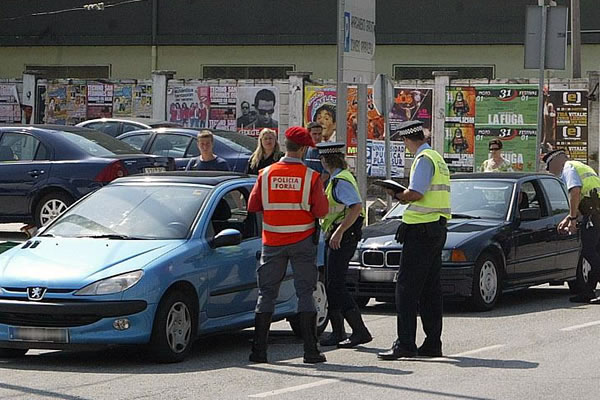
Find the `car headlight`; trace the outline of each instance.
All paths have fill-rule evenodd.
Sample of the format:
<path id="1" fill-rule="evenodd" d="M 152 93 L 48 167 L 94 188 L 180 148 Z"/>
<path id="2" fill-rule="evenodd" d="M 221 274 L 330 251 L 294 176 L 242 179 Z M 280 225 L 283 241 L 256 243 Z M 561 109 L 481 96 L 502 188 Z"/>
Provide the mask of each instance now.
<path id="1" fill-rule="evenodd" d="M 137 270 L 108 278 L 95 282 L 75 292 L 74 294 L 79 296 L 100 295 L 104 295 L 118 293 L 128 289 L 133 286 L 143 277 L 143 270 Z"/>
<path id="2" fill-rule="evenodd" d="M 350 262 L 359 263 L 360 263 L 360 250 L 357 249 L 354 253 L 351 259 L 350 258 Z"/>
<path id="3" fill-rule="evenodd" d="M 444 250 L 443 249 L 441 259 L 442 257 L 442 262 L 463 262 L 467 261 L 466 256 L 463 250 L 457 249 L 453 249 L 455 250 Z"/>

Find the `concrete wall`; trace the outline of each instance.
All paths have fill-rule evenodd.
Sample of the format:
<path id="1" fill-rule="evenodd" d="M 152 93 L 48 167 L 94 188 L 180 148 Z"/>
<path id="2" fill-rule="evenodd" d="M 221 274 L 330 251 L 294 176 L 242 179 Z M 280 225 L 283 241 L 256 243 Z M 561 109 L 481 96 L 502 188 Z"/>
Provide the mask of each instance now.
<path id="1" fill-rule="evenodd" d="M 328 45 L 292 46 L 163 46 L 158 48 L 158 70 L 177 70 L 177 78 L 196 79 L 202 78 L 202 65 L 294 65 L 296 71 L 313 71 L 312 78 L 334 79 L 336 74 L 336 59 L 335 46 Z M 50 46 L 46 47 L 0 47 L 0 78 L 19 78 L 27 65 L 112 65 L 112 79 L 125 79 L 129 78 L 148 79 L 151 74 L 151 48 L 144 46 Z M 536 70 L 523 70 L 523 45 L 472 45 L 452 46 L 430 45 L 379 45 L 376 49 L 376 67 L 378 73 L 393 74 L 393 64 L 496 65 L 496 78 L 537 77 Z M 582 72 L 600 70 L 600 45 L 583 45 L 582 54 Z M 547 77 L 568 77 L 571 72 L 567 71 L 549 71 Z"/>

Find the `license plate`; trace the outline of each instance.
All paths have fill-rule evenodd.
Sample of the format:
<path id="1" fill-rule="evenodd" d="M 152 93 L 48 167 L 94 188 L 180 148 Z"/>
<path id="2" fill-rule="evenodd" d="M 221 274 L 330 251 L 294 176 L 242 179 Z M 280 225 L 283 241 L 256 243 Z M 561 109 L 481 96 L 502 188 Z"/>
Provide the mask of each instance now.
<path id="1" fill-rule="evenodd" d="M 16 341 L 38 342 L 55 343 L 69 343 L 69 334 L 68 329 L 62 328 L 48 328 L 26 327 L 9 327 L 9 341 Z"/>
<path id="2" fill-rule="evenodd" d="M 166 168 L 164 167 L 148 167 L 144 168 L 144 173 L 153 173 L 162 172 L 166 171 Z"/>

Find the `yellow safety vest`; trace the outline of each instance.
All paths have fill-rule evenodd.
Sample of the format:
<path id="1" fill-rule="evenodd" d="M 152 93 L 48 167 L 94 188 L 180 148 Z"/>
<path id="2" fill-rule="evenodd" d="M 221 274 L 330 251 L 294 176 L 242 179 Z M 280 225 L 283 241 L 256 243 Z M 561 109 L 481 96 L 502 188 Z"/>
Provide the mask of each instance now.
<path id="1" fill-rule="evenodd" d="M 448 221 L 451 217 L 450 190 L 450 174 L 446 163 L 439 153 L 431 149 L 425 149 L 416 157 L 411 167 L 410 178 L 412 180 L 418 160 L 422 157 L 428 158 L 434 166 L 434 173 L 429 187 L 420 200 L 410 203 L 403 215 L 402 219 L 403 223 L 412 224 L 427 223 L 437 221 L 444 216 Z"/>
<path id="2" fill-rule="evenodd" d="M 600 193 L 600 179 L 594 170 L 589 166 L 581 162 L 577 161 L 566 161 L 565 164 L 573 167 L 579 176 L 581 180 L 583 185 L 581 189 L 581 195 L 585 197 L 590 195 L 590 193 L 593 189 L 597 189 Z"/>
<path id="3" fill-rule="evenodd" d="M 330 179 L 325 191 L 329 204 L 329 211 L 326 217 L 322 220 L 321 227 L 324 233 L 325 232 L 329 231 L 333 225 L 342 221 L 345 217 L 347 208 L 345 204 L 337 202 L 334 196 L 334 180 L 340 179 L 351 183 L 359 196 L 361 195 L 355 178 L 349 170 L 345 169 L 334 177 Z M 361 216 L 365 217 L 365 212 L 363 208 L 361 211 Z"/>

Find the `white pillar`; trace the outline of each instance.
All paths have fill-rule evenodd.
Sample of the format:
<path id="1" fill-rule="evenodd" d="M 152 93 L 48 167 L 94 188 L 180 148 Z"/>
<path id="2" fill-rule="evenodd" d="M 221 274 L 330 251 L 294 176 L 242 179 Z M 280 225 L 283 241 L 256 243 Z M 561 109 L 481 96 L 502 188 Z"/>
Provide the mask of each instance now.
<path id="1" fill-rule="evenodd" d="M 433 149 L 435 150 L 443 156 L 444 150 L 445 131 L 446 93 L 446 89 L 450 84 L 451 77 L 456 76 L 458 72 L 454 71 L 433 71 L 434 81 L 433 110 L 432 132 L 432 136 L 431 140 Z"/>
<path id="2" fill-rule="evenodd" d="M 166 108 L 167 104 L 167 91 L 168 81 L 174 78 L 176 71 L 157 70 L 152 72 L 152 116 L 154 119 L 165 120 L 167 119 L 167 112 Z"/>
<path id="3" fill-rule="evenodd" d="M 310 78 L 312 72 L 287 71 L 287 74 L 289 78 L 289 122 L 288 126 L 301 126 L 305 125 L 303 122 L 303 112 L 304 106 L 303 102 L 304 98 L 304 81 Z M 307 124 L 310 121 L 306 121 Z"/>

